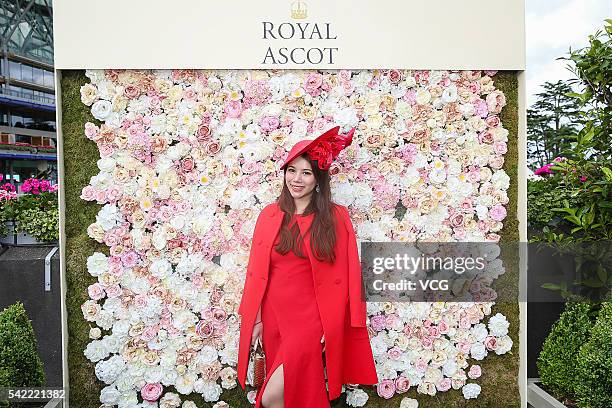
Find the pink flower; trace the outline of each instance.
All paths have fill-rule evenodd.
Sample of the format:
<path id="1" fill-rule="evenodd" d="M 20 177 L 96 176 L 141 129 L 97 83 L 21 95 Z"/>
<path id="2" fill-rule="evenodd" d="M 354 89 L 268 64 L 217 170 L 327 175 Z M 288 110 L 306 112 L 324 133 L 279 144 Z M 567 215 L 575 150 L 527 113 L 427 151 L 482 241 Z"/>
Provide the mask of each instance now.
<path id="1" fill-rule="evenodd" d="M 487 336 L 485 339 L 484 344 L 488 351 L 493 351 L 497 349 L 497 338 L 493 336 Z"/>
<path id="2" fill-rule="evenodd" d="M 124 89 L 124 95 L 129 99 L 133 99 L 138 98 L 139 95 L 140 97 L 140 90 L 135 86 L 131 84 L 128 84 Z"/>
<path id="3" fill-rule="evenodd" d="M 80 198 L 86 201 L 93 201 L 95 198 L 95 188 L 90 185 L 83 187 L 80 197 Z"/>
<path id="4" fill-rule="evenodd" d="M 399 360 L 402 354 L 402 351 L 396 346 L 394 346 L 394 347 L 389 350 L 388 350 L 387 354 L 390 359 L 393 360 Z"/>
<path id="5" fill-rule="evenodd" d="M 494 220 L 497 221 L 501 221 L 505 218 L 507 214 L 506 210 L 503 205 L 499 204 L 497 204 L 491 208 L 489 212 L 489 216 Z"/>
<path id="6" fill-rule="evenodd" d="M 452 384 L 452 382 L 450 378 L 445 378 L 441 380 L 436 384 L 436 388 L 439 389 L 437 390 L 443 392 L 447 391 L 451 388 Z"/>
<path id="7" fill-rule="evenodd" d="M 505 142 L 501 141 L 498 141 L 493 143 L 493 150 L 498 154 L 505 154 L 507 151 L 507 145 Z"/>
<path id="8" fill-rule="evenodd" d="M 344 82 L 349 81 L 351 78 L 351 71 L 349 70 L 340 70 L 338 73 L 338 75 L 341 81 Z"/>
<path id="9" fill-rule="evenodd" d="M 314 96 L 313 94 L 316 94 L 318 90 L 321 86 L 323 82 L 323 77 L 320 73 L 313 72 L 308 75 L 304 84 L 304 87 L 305 91 Z"/>
<path id="10" fill-rule="evenodd" d="M 119 284 L 114 284 L 107 286 L 105 289 L 108 298 L 114 298 L 118 297 L 122 294 L 122 290 Z"/>
<path id="11" fill-rule="evenodd" d="M 404 376 L 400 376 L 395 379 L 395 385 L 397 394 L 398 393 L 402 393 L 407 392 L 410 387 L 410 380 Z"/>
<path id="12" fill-rule="evenodd" d="M 241 116 L 242 112 L 242 103 L 239 101 L 232 101 L 230 100 L 226 105 L 224 109 L 224 111 L 229 118 L 238 118 Z"/>
<path id="13" fill-rule="evenodd" d="M 373 329 L 378 332 L 383 330 L 386 326 L 386 320 L 385 316 L 381 315 L 375 315 L 370 318 L 370 324 L 372 328 Z"/>
<path id="14" fill-rule="evenodd" d="M 587 179 L 587 177 L 583 175 L 583 176 L 580 177 L 580 181 L 583 182 L 585 182 Z"/>
<path id="15" fill-rule="evenodd" d="M 278 128 L 280 122 L 278 118 L 273 116 L 264 116 L 260 121 L 260 125 L 262 129 L 265 133 L 268 133 Z"/>
<path id="16" fill-rule="evenodd" d="M 163 386 L 159 383 L 148 383 L 142 387 L 141 391 L 141 395 L 144 400 L 151 402 L 158 400 L 161 395 L 163 391 Z"/>
<path id="17" fill-rule="evenodd" d="M 534 174 L 537 175 L 542 175 L 553 174 L 553 171 L 549 168 L 553 165 L 551 164 L 547 164 L 543 166 L 534 171 Z"/>
<path id="18" fill-rule="evenodd" d="M 390 399 L 395 393 L 396 388 L 394 383 L 392 380 L 386 379 L 384 380 L 383 380 L 377 384 L 377 392 L 379 396 L 386 399 Z"/>
<path id="19" fill-rule="evenodd" d="M 496 90 L 487 95 L 486 99 L 486 103 L 489 111 L 495 113 L 500 113 L 502 108 L 506 105 L 506 99 L 504 94 L 500 90 Z"/>
<path id="20" fill-rule="evenodd" d="M 99 300 L 105 297 L 105 293 L 103 288 L 101 284 L 99 283 L 94 283 L 88 287 L 88 293 L 91 299 L 95 300 Z"/>
<path id="21" fill-rule="evenodd" d="M 472 365 L 468 373 L 468 377 L 471 379 L 476 379 L 480 377 L 482 373 L 481 367 L 478 365 Z"/>

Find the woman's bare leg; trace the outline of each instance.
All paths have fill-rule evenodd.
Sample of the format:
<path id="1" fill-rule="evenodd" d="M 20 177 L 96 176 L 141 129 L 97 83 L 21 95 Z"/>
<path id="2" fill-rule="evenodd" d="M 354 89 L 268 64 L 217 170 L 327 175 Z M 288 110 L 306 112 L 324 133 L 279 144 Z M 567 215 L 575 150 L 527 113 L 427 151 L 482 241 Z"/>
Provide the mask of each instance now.
<path id="1" fill-rule="evenodd" d="M 284 383 L 283 364 L 280 364 L 270 377 L 267 383 L 262 396 L 262 406 L 265 408 L 284 408 Z"/>

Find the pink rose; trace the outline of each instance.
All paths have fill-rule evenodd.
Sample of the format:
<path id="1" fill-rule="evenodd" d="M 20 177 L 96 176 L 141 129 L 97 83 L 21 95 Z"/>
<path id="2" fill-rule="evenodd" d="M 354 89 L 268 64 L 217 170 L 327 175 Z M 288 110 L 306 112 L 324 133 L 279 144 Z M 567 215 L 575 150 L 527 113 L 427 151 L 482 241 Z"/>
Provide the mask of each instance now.
<path id="1" fill-rule="evenodd" d="M 99 132 L 99 128 L 94 124 L 88 121 L 85 125 L 85 134 L 88 139 L 93 140 L 98 136 Z"/>
<path id="2" fill-rule="evenodd" d="M 395 385 L 397 394 L 398 393 L 403 393 L 408 391 L 410 387 L 410 380 L 404 376 L 400 376 L 395 379 Z"/>
<path id="3" fill-rule="evenodd" d="M 204 149 L 208 155 L 212 155 L 211 156 L 216 154 L 220 151 L 221 147 L 220 143 L 215 140 L 208 140 L 204 146 Z"/>
<path id="4" fill-rule="evenodd" d="M 497 349 L 497 338 L 493 336 L 487 336 L 485 339 L 484 344 L 488 351 L 493 351 Z"/>
<path id="5" fill-rule="evenodd" d="M 449 330 L 449 327 L 446 321 L 442 320 L 438 325 L 438 330 L 440 334 L 447 334 Z"/>
<path id="6" fill-rule="evenodd" d="M 468 373 L 468 377 L 471 379 L 476 379 L 480 377 L 482 373 L 481 368 L 479 365 L 472 365 Z"/>
<path id="7" fill-rule="evenodd" d="M 495 113 L 500 113 L 502 109 L 506 104 L 506 99 L 504 94 L 500 90 L 496 90 L 487 95 L 486 99 L 486 103 L 489 111 Z"/>
<path id="8" fill-rule="evenodd" d="M 385 316 L 381 315 L 375 315 L 370 318 L 370 324 L 373 329 L 378 332 L 383 330 L 386 326 L 386 320 Z"/>
<path id="9" fill-rule="evenodd" d="M 86 201 L 93 201 L 95 198 L 95 189 L 93 186 L 89 185 L 83 188 L 81 193 L 80 198 Z"/>
<path id="10" fill-rule="evenodd" d="M 451 388 L 452 384 L 452 382 L 450 378 L 445 378 L 441 380 L 436 384 L 436 388 L 439 389 L 437 390 L 443 392 L 447 391 Z"/>
<path id="11" fill-rule="evenodd" d="M 122 195 L 122 191 L 118 186 L 114 185 L 113 185 L 106 190 L 106 196 L 109 201 L 113 202 L 118 200 Z"/>
<path id="12" fill-rule="evenodd" d="M 478 139 L 480 143 L 492 144 L 494 142 L 494 138 L 493 133 L 487 130 L 487 131 L 482 132 L 478 135 Z"/>
<path id="13" fill-rule="evenodd" d="M 183 171 L 188 172 L 192 171 L 195 166 L 195 163 L 193 158 L 191 157 L 185 157 L 181 162 L 181 167 Z"/>
<path id="14" fill-rule="evenodd" d="M 507 145 L 505 142 L 501 141 L 498 141 L 493 143 L 493 149 L 495 152 L 496 153 L 501 155 L 506 153 L 507 151 Z"/>
<path id="15" fill-rule="evenodd" d="M 122 290 L 119 284 L 113 284 L 106 287 L 105 290 L 109 298 L 114 298 L 118 297 L 122 294 Z"/>
<path id="16" fill-rule="evenodd" d="M 158 400 L 161 395 L 163 391 L 163 386 L 159 383 L 148 383 L 142 387 L 141 391 L 141 395 L 144 400 L 151 402 Z"/>
<path id="17" fill-rule="evenodd" d="M 389 71 L 388 76 L 389 81 L 396 86 L 403 78 L 402 72 L 398 70 L 393 69 Z"/>
<path id="18" fill-rule="evenodd" d="M 466 354 L 470 352 L 471 347 L 470 343 L 467 341 L 459 341 L 461 342 L 457 343 L 457 347 L 459 351 Z"/>
<path id="19" fill-rule="evenodd" d="M 265 116 L 261 119 L 260 124 L 263 132 L 268 133 L 278 128 L 280 122 L 278 118 L 273 116 Z"/>
<path id="20" fill-rule="evenodd" d="M 313 72 L 308 75 L 305 82 L 304 87 L 305 91 L 312 95 L 312 94 L 317 93 L 316 92 L 323 82 L 323 77 L 320 73 Z"/>
<path id="21" fill-rule="evenodd" d="M 229 118 L 238 118 L 241 116 L 242 112 L 242 103 L 239 101 L 229 101 L 225 106 L 224 111 Z"/>
<path id="22" fill-rule="evenodd" d="M 386 399 L 390 399 L 395 393 L 396 387 L 395 389 L 395 385 L 393 381 L 388 379 L 384 379 L 386 380 L 383 380 L 377 384 L 377 392 L 379 396 Z"/>
<path id="23" fill-rule="evenodd" d="M 505 218 L 507 214 L 506 210 L 503 205 L 499 204 L 494 205 L 489 211 L 489 215 L 493 220 L 497 221 L 501 221 Z"/>
<path id="24" fill-rule="evenodd" d="M 131 84 L 128 84 L 124 89 L 124 95 L 129 99 L 134 99 L 140 96 L 140 90 L 135 86 Z"/>
<path id="25" fill-rule="evenodd" d="M 424 358 L 419 357 L 416 361 L 415 364 L 416 371 L 425 372 L 428 366 L 428 362 L 423 359 Z"/>
<path id="26" fill-rule="evenodd" d="M 351 74 L 352 74 L 350 70 L 340 70 L 338 73 L 338 75 L 341 81 L 344 82 L 349 81 L 351 78 Z"/>
<path id="27" fill-rule="evenodd" d="M 486 118 L 485 121 L 488 127 L 493 128 L 498 127 L 500 124 L 500 120 L 498 116 L 490 116 Z"/>
<path id="28" fill-rule="evenodd" d="M 399 360 L 402 354 L 402 351 L 396 346 L 395 346 L 389 350 L 388 351 L 387 353 L 389 358 L 396 361 Z"/>
<path id="29" fill-rule="evenodd" d="M 483 118 L 487 116 L 489 112 L 488 111 L 487 104 L 484 100 L 480 99 L 476 99 L 473 103 L 474 108 L 475 112 L 474 115 Z"/>
<path id="30" fill-rule="evenodd" d="M 105 295 L 104 289 L 100 283 L 94 283 L 88 287 L 88 293 L 91 299 L 94 300 L 98 300 L 102 299 Z"/>

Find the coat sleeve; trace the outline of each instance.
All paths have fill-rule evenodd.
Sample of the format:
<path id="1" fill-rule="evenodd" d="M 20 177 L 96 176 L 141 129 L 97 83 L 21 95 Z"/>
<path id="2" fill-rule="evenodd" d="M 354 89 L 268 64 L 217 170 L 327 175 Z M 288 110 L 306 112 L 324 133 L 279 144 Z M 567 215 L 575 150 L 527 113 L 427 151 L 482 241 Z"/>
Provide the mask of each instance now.
<path id="1" fill-rule="evenodd" d="M 257 235 L 260 230 L 260 225 L 262 222 L 263 216 L 265 209 L 260 212 L 260 213 L 257 219 L 256 224 L 254 228 L 253 237 L 251 241 L 251 249 L 248 263 L 247 267 L 245 282 L 243 289 L 241 300 L 237 313 L 243 317 L 245 307 L 250 295 L 251 289 L 253 283 L 252 270 L 253 257 L 254 258 L 253 244 Z"/>
<path id="2" fill-rule="evenodd" d="M 356 235 L 347 208 L 342 206 L 343 219 L 348 235 L 347 249 L 348 251 L 347 257 L 348 263 L 348 282 L 349 300 L 350 318 L 352 327 L 366 327 L 366 311 L 365 292 L 363 287 L 361 265 L 358 252 Z"/>

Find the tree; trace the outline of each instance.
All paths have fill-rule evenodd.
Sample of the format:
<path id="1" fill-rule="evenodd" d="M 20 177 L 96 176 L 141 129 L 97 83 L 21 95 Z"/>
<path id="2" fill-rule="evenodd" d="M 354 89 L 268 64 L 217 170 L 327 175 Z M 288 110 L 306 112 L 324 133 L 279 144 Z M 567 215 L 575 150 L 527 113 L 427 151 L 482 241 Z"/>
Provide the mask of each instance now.
<path id="1" fill-rule="evenodd" d="M 541 86 L 545 89 L 536 95 L 537 99 L 527 112 L 527 121 L 529 141 L 528 146 L 528 160 L 533 169 L 540 167 L 551 162 L 557 156 L 572 156 L 571 143 L 574 139 L 581 118 L 578 101 L 574 98 L 568 95 L 572 90 L 571 86 L 566 82 L 560 80 L 555 83 L 546 82 Z"/>

